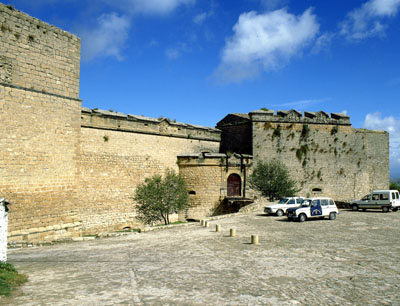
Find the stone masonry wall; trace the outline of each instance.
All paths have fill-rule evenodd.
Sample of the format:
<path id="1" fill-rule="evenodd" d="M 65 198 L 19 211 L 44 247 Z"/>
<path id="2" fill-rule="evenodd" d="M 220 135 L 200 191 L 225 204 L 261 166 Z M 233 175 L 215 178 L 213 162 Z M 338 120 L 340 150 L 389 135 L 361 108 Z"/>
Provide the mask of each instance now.
<path id="1" fill-rule="evenodd" d="M 321 195 L 331 197 L 338 201 L 347 202 L 359 198 L 374 189 L 385 189 L 389 188 L 388 134 L 384 132 L 378 132 L 359 129 L 354 129 L 350 126 L 344 125 L 306 124 L 295 123 L 253 122 L 253 148 L 254 162 L 262 160 L 278 159 L 288 167 L 293 178 L 298 182 L 301 189 L 299 194 L 303 196 L 313 196 Z"/>
<path id="2" fill-rule="evenodd" d="M 224 185 L 224 167 L 220 167 L 220 159 L 209 159 L 205 162 L 200 163 L 191 159 L 179 158 L 179 170 L 181 175 L 187 184 L 187 187 L 190 193 L 189 194 L 191 207 L 185 212 L 185 217 L 198 220 L 208 216 L 212 216 L 214 212 L 220 204 L 221 196 L 221 189 Z"/>
<path id="3" fill-rule="evenodd" d="M 199 128 L 198 131 L 201 135 L 201 139 L 194 138 L 195 130 L 185 136 L 179 130 L 179 135 L 173 136 L 167 132 L 167 128 L 162 121 L 148 118 L 147 126 L 142 122 L 133 121 L 127 122 L 127 117 L 116 118 L 114 113 L 107 116 L 100 117 L 96 115 L 92 118 L 83 118 L 84 126 L 81 131 L 80 180 L 79 201 L 83 203 L 79 212 L 82 221 L 84 234 L 93 234 L 101 231 L 120 230 L 127 226 L 133 228 L 138 226 L 133 198 L 136 186 L 144 181 L 146 177 L 156 174 L 163 174 L 167 168 L 171 168 L 178 172 L 177 161 L 177 155 L 181 154 L 205 151 L 217 152 L 219 148 L 219 131 L 216 135 L 214 129 L 208 134 L 202 131 L 209 128 Z M 147 133 L 134 131 L 136 128 L 148 128 L 152 134 Z M 88 116 L 87 110 L 82 117 Z M 162 132 L 169 135 L 160 134 L 160 127 Z"/>
<path id="4" fill-rule="evenodd" d="M 244 194 L 248 194 L 249 189 L 246 185 L 246 173 L 251 165 L 252 156 L 247 155 L 245 156 L 237 154 L 228 155 L 224 154 L 205 153 L 203 154 L 196 154 L 182 155 L 178 156 L 178 160 L 179 172 L 185 181 L 189 192 L 190 206 L 185 213 L 185 218 L 198 220 L 202 218 L 218 214 L 225 213 L 233 209 L 225 200 L 228 196 L 228 178 L 232 173 L 241 177 L 241 187 L 240 196 L 229 196 L 233 199 L 236 197 L 240 199 Z"/>
<path id="5" fill-rule="evenodd" d="M 0 86 L 0 119 L 1 123 L 0 132 L 0 195 L 11 202 L 9 221 L 9 241 L 18 240 L 51 240 L 50 236 L 65 237 L 75 235 L 78 219 L 76 213 L 76 193 L 77 159 L 79 144 L 80 124 L 79 119 L 80 101 L 72 100 L 5 86 Z"/>
<path id="6" fill-rule="evenodd" d="M 80 48 L 80 42 L 79 38 L 69 33 L 27 15 L 23 13 L 0 4 L 0 42 L 1 46 L 0 59 L 0 83 L 8 84 L 73 98 L 79 98 Z"/>
<path id="7" fill-rule="evenodd" d="M 9 218 L 9 241 L 27 241 L 50 240 L 80 235 L 80 223 L 77 215 L 76 198 L 77 159 L 79 148 L 81 102 L 78 98 L 79 94 L 79 80 L 80 42 L 77 37 L 40 21 L 25 14 L 0 4 L 0 162 L 0 195 L 11 202 Z"/>

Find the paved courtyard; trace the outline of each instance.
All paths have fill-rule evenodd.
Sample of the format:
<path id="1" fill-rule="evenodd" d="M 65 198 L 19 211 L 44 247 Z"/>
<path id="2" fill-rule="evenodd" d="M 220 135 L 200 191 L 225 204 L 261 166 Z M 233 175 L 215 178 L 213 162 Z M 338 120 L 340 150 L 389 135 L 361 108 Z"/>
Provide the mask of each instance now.
<path id="1" fill-rule="evenodd" d="M 343 210 L 335 221 L 316 220 L 303 223 L 287 222 L 285 217 L 280 218 L 253 213 L 210 221 L 210 228 L 201 227 L 198 223 L 168 229 L 118 237 L 40 247 L 9 250 L 8 257 L 19 271 L 29 276 L 29 281 L 12 297 L 0 301 L 12 305 L 263 305 L 400 305 L 400 213 L 354 212 Z M 259 235 L 259 245 L 250 244 L 251 233 Z M 237 228 L 237 237 L 229 237 L 229 228 Z M 215 224 L 220 224 L 222 232 L 215 232 Z"/>

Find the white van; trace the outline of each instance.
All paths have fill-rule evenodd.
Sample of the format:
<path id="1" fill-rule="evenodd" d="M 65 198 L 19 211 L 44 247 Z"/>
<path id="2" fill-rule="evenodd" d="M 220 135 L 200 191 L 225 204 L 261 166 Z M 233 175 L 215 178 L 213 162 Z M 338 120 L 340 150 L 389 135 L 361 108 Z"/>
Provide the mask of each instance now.
<path id="1" fill-rule="evenodd" d="M 360 209 L 364 210 L 369 209 L 380 209 L 384 212 L 388 212 L 391 208 L 393 211 L 397 211 L 400 207 L 400 198 L 398 190 L 376 190 L 364 196 L 361 200 L 357 201 L 353 201 L 349 204 L 354 212 Z"/>

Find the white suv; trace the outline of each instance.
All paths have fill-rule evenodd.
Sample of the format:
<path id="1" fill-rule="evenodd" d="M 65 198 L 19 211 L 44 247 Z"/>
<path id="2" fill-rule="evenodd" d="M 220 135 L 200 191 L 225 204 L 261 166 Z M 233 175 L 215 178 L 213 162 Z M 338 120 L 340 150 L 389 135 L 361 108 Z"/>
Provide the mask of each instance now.
<path id="1" fill-rule="evenodd" d="M 327 217 L 331 220 L 335 220 L 336 216 L 339 212 L 336 206 L 334 201 L 330 198 L 322 197 L 316 197 L 318 198 L 305 199 L 303 202 L 301 207 L 297 208 L 292 208 L 287 210 L 287 216 L 290 220 L 297 219 L 301 222 L 303 222 L 310 218 Z"/>
<path id="2" fill-rule="evenodd" d="M 351 201 L 350 205 L 353 211 L 356 211 L 361 208 L 364 212 L 366 209 L 380 209 L 384 212 L 388 212 L 391 208 L 393 211 L 397 211 L 400 207 L 400 198 L 398 190 L 376 190 L 371 193 L 364 196 L 361 200 L 357 201 Z"/>
<path id="3" fill-rule="evenodd" d="M 281 216 L 286 213 L 287 209 L 290 208 L 300 207 L 304 199 L 300 197 L 285 197 L 287 198 L 282 198 L 279 203 L 267 205 L 264 208 L 264 212 L 267 214 L 275 214 L 280 217 Z"/>

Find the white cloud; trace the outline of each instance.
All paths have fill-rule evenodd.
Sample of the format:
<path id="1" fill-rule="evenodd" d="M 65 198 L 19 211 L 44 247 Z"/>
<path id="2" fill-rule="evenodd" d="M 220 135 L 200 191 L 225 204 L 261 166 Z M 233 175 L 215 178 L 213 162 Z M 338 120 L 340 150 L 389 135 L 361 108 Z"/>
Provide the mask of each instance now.
<path id="1" fill-rule="evenodd" d="M 312 14 L 311 9 L 306 10 L 302 15 L 296 16 L 288 13 L 285 9 L 281 9 L 263 14 L 258 14 L 254 12 L 243 13 L 236 24 L 233 28 L 234 34 L 231 38 L 227 39 L 225 46 L 222 52 L 222 61 L 215 74 L 216 77 L 224 81 L 231 82 L 229 81 L 237 82 L 247 79 L 256 77 L 261 70 L 267 71 L 278 68 L 284 65 L 294 56 L 300 53 L 303 48 L 314 39 L 319 30 L 319 25 L 316 20 L 316 16 Z"/>
<path id="2" fill-rule="evenodd" d="M 98 57 L 107 56 L 115 57 L 118 60 L 123 60 L 122 51 L 129 37 L 129 31 L 131 24 L 132 18 L 138 14 L 155 15 L 165 15 L 170 13 L 182 5 L 194 4 L 196 0 L 102 0 L 103 3 L 108 4 L 111 10 L 118 10 L 124 13 L 120 15 L 114 12 L 101 15 L 96 21 L 95 25 L 91 27 L 83 28 L 77 30 L 78 34 L 82 39 L 82 58 L 85 60 L 90 60 Z"/>
<path id="3" fill-rule="evenodd" d="M 383 117 L 380 113 L 367 114 L 365 119 L 363 127 L 365 128 L 377 130 L 384 130 L 389 132 L 390 152 L 390 170 L 392 174 L 397 172 L 397 175 L 400 175 L 400 117 L 398 120 L 392 116 L 387 117 Z"/>
<path id="4" fill-rule="evenodd" d="M 268 10 L 273 10 L 279 8 L 281 8 L 287 5 L 288 1 L 289 0 L 261 0 L 261 3 L 264 8 Z"/>
<path id="5" fill-rule="evenodd" d="M 201 24 L 205 21 L 208 16 L 207 13 L 203 12 L 203 13 L 197 15 L 193 18 L 193 22 L 197 24 Z"/>
<path id="6" fill-rule="evenodd" d="M 138 14 L 138 13 L 150 15 L 162 15 L 169 14 L 177 8 L 182 5 L 187 5 L 194 4 L 197 0 L 103 0 L 104 2 L 109 4 L 112 7 L 117 7 L 131 14 Z"/>
<path id="7" fill-rule="evenodd" d="M 395 17 L 398 12 L 400 5 L 400 0 L 369 0 L 360 7 L 348 13 L 347 17 L 340 25 L 340 33 L 350 40 L 360 40 L 374 36 L 383 35 L 385 30 L 386 26 L 383 22 L 384 19 L 390 17 Z"/>
<path id="8" fill-rule="evenodd" d="M 182 53 L 190 51 L 186 43 L 180 43 L 174 47 L 168 48 L 165 53 L 168 59 L 170 60 L 174 60 L 178 58 L 182 55 Z"/>
<path id="9" fill-rule="evenodd" d="M 312 49 L 312 53 L 314 54 L 318 54 L 325 51 L 329 50 L 331 44 L 336 35 L 335 33 L 331 33 L 327 32 L 318 37 L 318 38 L 315 43 L 315 44 Z"/>
<path id="10" fill-rule="evenodd" d="M 273 104 L 270 106 L 277 107 L 296 107 L 300 109 L 300 110 L 304 108 L 304 107 L 308 107 L 312 105 L 320 104 L 328 101 L 332 99 L 328 98 L 323 98 L 321 99 L 309 99 L 293 101 L 284 103 L 277 104 Z"/>
<path id="11" fill-rule="evenodd" d="M 80 30 L 80 34 L 82 38 L 82 56 L 84 60 L 89 60 L 103 56 L 111 56 L 121 60 L 123 59 L 121 52 L 127 39 L 130 25 L 130 19 L 125 16 L 119 16 L 115 13 L 103 14 L 97 20 L 96 28 Z"/>

